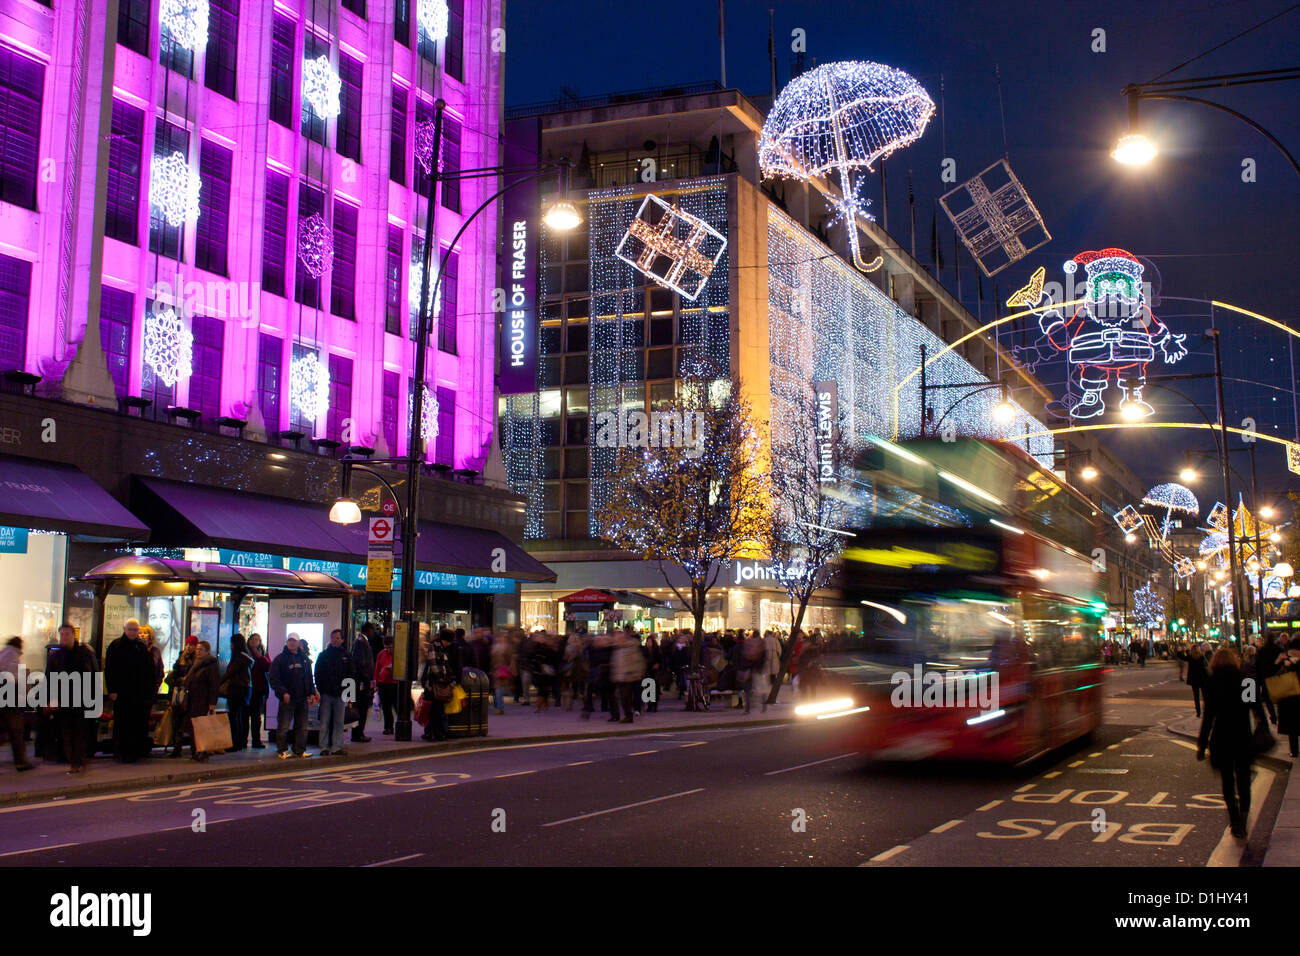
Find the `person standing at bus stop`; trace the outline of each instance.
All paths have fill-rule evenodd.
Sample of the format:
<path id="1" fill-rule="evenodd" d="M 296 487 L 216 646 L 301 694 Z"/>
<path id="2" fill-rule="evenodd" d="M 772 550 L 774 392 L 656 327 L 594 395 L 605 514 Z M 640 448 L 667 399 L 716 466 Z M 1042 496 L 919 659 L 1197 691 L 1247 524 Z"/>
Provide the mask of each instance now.
<path id="1" fill-rule="evenodd" d="M 148 753 L 151 743 L 148 733 L 149 717 L 156 691 L 154 660 L 151 653 L 140 639 L 140 623 L 132 617 L 124 623 L 122 635 L 110 644 L 105 654 L 104 669 L 105 688 L 113 705 L 113 739 L 115 759 L 125 763 L 133 763 Z"/>
<path id="2" fill-rule="evenodd" d="M 1219 771 L 1232 835 L 1239 838 L 1246 836 L 1251 802 L 1251 769 L 1253 758 L 1250 714 L 1252 707 L 1242 699 L 1244 676 L 1240 658 L 1235 650 L 1225 643 L 1215 653 L 1210 663 L 1208 680 L 1205 686 L 1205 708 L 1197 745 L 1197 760 L 1203 760 L 1208 746 L 1212 766 Z"/>
<path id="3" fill-rule="evenodd" d="M 353 690 L 357 687 L 353 657 L 345 650 L 342 630 L 335 628 L 330 635 L 330 643 L 317 658 L 314 671 L 315 685 L 320 698 L 319 729 L 320 755 L 344 754 L 342 747 L 345 706 L 343 697 L 348 680 L 352 682 Z"/>
<path id="4" fill-rule="evenodd" d="M 66 695 L 45 708 L 46 714 L 55 714 L 65 756 L 70 764 L 69 774 L 85 773 L 88 747 L 88 735 L 94 732 L 86 715 L 86 702 Z M 95 674 L 99 669 L 95 654 L 88 646 L 78 641 L 76 629 L 66 622 L 58 628 L 59 645 L 51 651 L 47 659 L 46 677 L 48 686 L 57 685 L 66 687 L 68 680 L 82 682 L 84 674 Z M 74 675 L 70 678 L 63 678 L 61 685 L 57 676 L 61 674 Z"/>
<path id="5" fill-rule="evenodd" d="M 289 759 L 289 734 L 292 726 L 294 736 L 293 757 L 306 757 L 308 705 L 317 699 L 310 664 L 296 634 L 290 633 L 284 647 L 273 662 L 268 675 L 269 683 L 279 702 L 277 716 L 277 758 Z"/>

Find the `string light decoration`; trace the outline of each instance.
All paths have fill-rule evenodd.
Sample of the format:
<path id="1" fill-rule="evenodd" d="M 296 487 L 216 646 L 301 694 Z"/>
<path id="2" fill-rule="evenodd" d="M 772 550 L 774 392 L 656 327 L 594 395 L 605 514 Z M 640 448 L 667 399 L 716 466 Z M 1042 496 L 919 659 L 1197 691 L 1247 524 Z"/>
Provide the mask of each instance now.
<path id="1" fill-rule="evenodd" d="M 173 308 L 160 308 L 156 306 L 146 316 L 143 345 L 143 358 L 145 363 L 168 388 L 192 375 L 193 336 Z"/>
<path id="2" fill-rule="evenodd" d="M 1185 486 L 1175 483 L 1163 483 L 1152 487 L 1141 500 L 1145 504 L 1166 508 L 1166 513 L 1161 525 L 1161 539 L 1167 538 L 1172 520 L 1172 513 L 1176 511 L 1193 516 L 1199 515 L 1199 504 L 1193 492 Z"/>
<path id="3" fill-rule="evenodd" d="M 439 434 L 439 419 L 440 407 L 435 393 L 425 384 L 423 398 L 421 406 L 421 419 L 420 432 L 422 439 L 426 446 L 435 441 Z M 408 396 L 407 422 L 409 422 L 414 409 L 414 392 L 413 388 Z"/>
<path id="4" fill-rule="evenodd" d="M 172 39 L 181 46 L 192 51 L 205 48 L 208 40 L 209 20 L 209 0 L 160 0 L 160 22 Z"/>
<path id="5" fill-rule="evenodd" d="M 1143 525 L 1142 517 L 1131 504 L 1125 506 L 1114 514 L 1114 520 L 1125 533 L 1132 534 Z"/>
<path id="6" fill-rule="evenodd" d="M 340 112 L 341 80 L 331 65 L 328 55 L 321 55 L 314 59 L 304 61 L 302 72 L 302 96 L 316 114 L 322 118 L 328 120 L 338 116 Z"/>
<path id="7" fill-rule="evenodd" d="M 1145 584 L 1133 592 L 1133 612 L 1138 621 L 1149 628 L 1155 628 L 1165 617 L 1165 610 L 1163 604 L 1150 584 Z"/>
<path id="8" fill-rule="evenodd" d="M 940 198 L 940 202 L 960 237 L 985 275 L 991 277 L 1049 241 L 1051 237 L 1040 214 L 1004 158 Z"/>
<path id="9" fill-rule="evenodd" d="M 299 220 L 298 241 L 298 254 L 306 269 L 314 278 L 319 278 L 331 268 L 334 254 L 334 246 L 332 232 L 319 212 Z"/>
<path id="10" fill-rule="evenodd" d="M 1288 443 L 1286 446 L 1286 460 L 1288 470 L 1293 473 L 1300 474 L 1300 443 Z"/>
<path id="11" fill-rule="evenodd" d="M 197 220 L 200 210 L 199 201 L 201 186 L 200 176 L 190 166 L 185 154 L 178 150 L 166 155 L 154 155 L 151 160 L 150 183 L 150 206 L 164 217 L 169 225 L 176 227 Z"/>
<path id="12" fill-rule="evenodd" d="M 434 121 L 420 121 L 415 124 L 414 137 L 415 156 L 426 176 L 432 172 L 434 143 L 436 138 Z"/>
<path id="13" fill-rule="evenodd" d="M 292 403 L 302 416 L 314 421 L 328 410 L 329 400 L 330 374 L 327 363 L 314 351 L 300 356 L 292 360 L 290 380 L 290 395 Z"/>
<path id="14" fill-rule="evenodd" d="M 843 61 L 824 64 L 795 78 L 781 91 L 768 115 L 759 142 L 759 163 L 763 178 L 788 178 L 806 181 L 835 175 L 840 192 L 837 203 L 846 223 L 854 264 L 863 271 L 872 271 L 884 261 L 879 256 L 869 264 L 862 259 L 856 225 L 857 216 L 872 219 L 861 193 L 861 184 L 853 179 L 871 171 L 874 163 L 921 137 L 936 108 L 932 98 L 912 76 L 896 68 L 868 61 Z"/>
<path id="15" fill-rule="evenodd" d="M 1174 563 L 1174 569 L 1179 579 L 1185 580 L 1193 576 L 1195 572 L 1195 566 L 1191 559 L 1184 556 L 1179 556 Z"/>
<path id="16" fill-rule="evenodd" d="M 726 238 L 706 222 L 661 199 L 652 193 L 645 198 L 615 251 L 615 255 L 658 284 L 694 301 L 711 275 L 727 244 Z"/>
<path id="17" fill-rule="evenodd" d="M 853 441 L 894 432 L 893 388 L 917 369 L 923 344 L 929 356 L 945 348 L 942 340 L 792 219 L 771 206 L 768 210 L 768 303 L 772 401 L 770 417 L 774 441 L 791 413 L 791 398 L 816 381 L 835 381 L 844 429 Z M 928 395 L 933 404 L 936 395 L 947 396 L 933 418 L 943 417 L 943 431 L 951 423 L 954 435 L 998 439 L 1018 445 L 1046 466 L 1051 466 L 1054 442 L 1042 424 L 1012 400 L 1013 414 L 1003 420 L 993 414 L 1002 399 L 997 389 L 978 391 L 946 389 Z M 928 384 L 982 383 L 990 381 L 952 349 L 927 366 Z M 899 408 L 899 433 L 908 438 L 922 434 L 919 387 L 905 394 Z"/>
<path id="18" fill-rule="evenodd" d="M 441 41 L 447 37 L 449 29 L 449 12 L 447 0 L 418 0 L 417 13 L 417 20 L 421 31 L 432 40 Z"/>

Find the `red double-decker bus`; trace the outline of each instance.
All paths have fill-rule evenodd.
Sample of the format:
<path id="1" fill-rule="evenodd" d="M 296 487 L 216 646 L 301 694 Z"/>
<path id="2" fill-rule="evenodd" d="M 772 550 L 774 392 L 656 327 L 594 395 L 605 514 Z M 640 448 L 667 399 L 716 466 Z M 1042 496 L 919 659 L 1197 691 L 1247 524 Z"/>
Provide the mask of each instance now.
<path id="1" fill-rule="evenodd" d="M 1018 447 L 984 440 L 887 442 L 879 440 L 859 460 L 852 480 L 860 514 L 843 554 L 842 587 L 847 598 L 863 606 L 863 632 L 834 637 L 823 650 L 815 682 L 796 701 L 796 712 L 828 746 L 863 751 L 883 759 L 969 759 L 1024 763 L 1095 730 L 1101 718 L 1100 618 L 1105 611 L 1099 574 L 1094 568 L 1095 510 L 1086 497 Z"/>

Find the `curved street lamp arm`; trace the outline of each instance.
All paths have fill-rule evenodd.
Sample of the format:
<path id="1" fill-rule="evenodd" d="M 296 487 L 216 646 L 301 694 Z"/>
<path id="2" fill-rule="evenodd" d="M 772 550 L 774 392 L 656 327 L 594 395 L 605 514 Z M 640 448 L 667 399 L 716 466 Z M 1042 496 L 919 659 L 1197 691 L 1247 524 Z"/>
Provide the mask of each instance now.
<path id="1" fill-rule="evenodd" d="M 1162 93 L 1149 93 L 1138 89 L 1137 94 L 1137 99 L 1164 100 L 1171 100 L 1195 103 L 1216 109 L 1231 115 L 1250 126 L 1270 141 L 1285 157 L 1297 174 L 1300 175 L 1300 164 L 1296 159 L 1276 137 L 1258 123 L 1241 113 L 1224 105 L 1208 100 L 1186 96 Z"/>
<path id="2" fill-rule="evenodd" d="M 376 470 L 363 463 L 349 460 L 345 458 L 343 462 L 345 471 L 344 480 L 344 494 L 347 495 L 350 490 L 350 473 L 354 468 L 372 476 L 384 486 L 392 496 L 397 509 L 398 520 L 404 524 L 405 520 L 404 513 L 400 502 L 400 498 L 389 481 Z"/>
<path id="3" fill-rule="evenodd" d="M 974 388 L 969 392 L 954 402 L 933 425 L 931 428 L 936 430 L 953 410 L 959 405 L 969 398 L 978 393 L 994 388 L 1002 388 L 1002 383 L 989 383 Z M 924 421 L 922 424 L 923 429 L 926 427 Z"/>

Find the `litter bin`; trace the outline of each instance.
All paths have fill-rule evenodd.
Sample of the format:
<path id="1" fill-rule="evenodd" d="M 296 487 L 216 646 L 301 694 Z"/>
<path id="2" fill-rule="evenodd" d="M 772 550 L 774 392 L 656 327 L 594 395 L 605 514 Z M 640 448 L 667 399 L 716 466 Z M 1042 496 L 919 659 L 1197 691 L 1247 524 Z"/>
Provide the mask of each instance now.
<path id="1" fill-rule="evenodd" d="M 468 694 L 459 713 L 448 715 L 448 728 L 449 738 L 463 738 L 477 736 L 486 736 L 488 732 L 488 703 L 490 695 L 490 682 L 486 673 L 479 669 L 466 667 L 461 671 L 460 685 Z"/>

